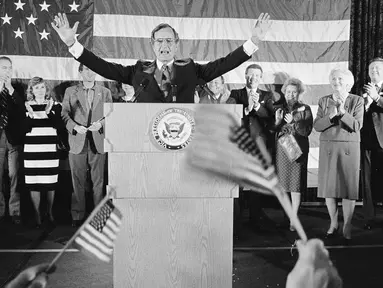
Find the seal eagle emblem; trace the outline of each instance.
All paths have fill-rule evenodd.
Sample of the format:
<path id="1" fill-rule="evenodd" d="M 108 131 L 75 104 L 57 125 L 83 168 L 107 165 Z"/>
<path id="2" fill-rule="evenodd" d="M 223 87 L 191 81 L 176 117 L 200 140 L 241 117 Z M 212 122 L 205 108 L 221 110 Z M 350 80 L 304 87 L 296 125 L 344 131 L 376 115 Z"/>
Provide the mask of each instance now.
<path id="1" fill-rule="evenodd" d="M 157 114 L 153 121 L 152 127 L 151 131 L 154 139 L 157 144 L 162 148 L 173 150 L 180 150 L 185 148 L 190 142 L 194 133 L 195 125 L 195 121 L 191 111 L 187 109 L 181 108 L 169 108 Z"/>

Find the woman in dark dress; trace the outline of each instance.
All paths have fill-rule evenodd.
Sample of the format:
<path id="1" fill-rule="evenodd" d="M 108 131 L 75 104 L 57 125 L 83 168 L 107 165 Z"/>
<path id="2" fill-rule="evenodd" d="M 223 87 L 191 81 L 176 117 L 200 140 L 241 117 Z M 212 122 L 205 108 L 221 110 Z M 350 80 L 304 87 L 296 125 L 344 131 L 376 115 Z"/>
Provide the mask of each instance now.
<path id="1" fill-rule="evenodd" d="M 276 169 L 282 185 L 286 191 L 291 193 L 292 204 L 295 213 L 297 214 L 301 201 L 301 193 L 305 192 L 307 188 L 307 168 L 309 148 L 309 141 L 308 137 L 312 131 L 313 125 L 313 116 L 309 105 L 302 103 L 300 99 L 304 91 L 304 85 L 299 79 L 291 78 L 284 83 L 282 88 L 286 101 L 281 107 L 277 109 L 275 115 L 276 149 Z M 302 152 L 302 155 L 294 161 L 289 158 L 282 146 L 279 142 L 279 138 L 289 133 L 294 137 Z M 294 227 L 290 224 L 290 230 L 295 231 Z"/>

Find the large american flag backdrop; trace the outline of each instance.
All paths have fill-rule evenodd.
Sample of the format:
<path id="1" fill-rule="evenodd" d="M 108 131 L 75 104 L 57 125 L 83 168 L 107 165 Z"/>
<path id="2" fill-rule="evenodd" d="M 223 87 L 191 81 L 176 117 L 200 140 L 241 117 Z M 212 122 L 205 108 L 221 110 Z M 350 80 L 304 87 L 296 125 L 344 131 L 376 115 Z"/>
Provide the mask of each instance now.
<path id="1" fill-rule="evenodd" d="M 251 36 L 251 28 L 260 12 L 268 12 L 273 19 L 271 28 L 260 48 L 249 61 L 223 76 L 231 89 L 244 86 L 244 68 L 251 63 L 259 63 L 264 69 L 264 89 L 270 90 L 278 94 L 285 79 L 290 76 L 299 77 L 307 86 L 307 92 L 304 97 L 303 101 L 310 104 L 315 115 L 319 97 L 323 96 L 330 92 L 328 76 L 331 69 L 337 67 L 348 68 L 349 50 L 351 1 L 346 0 L 174 0 L 30 0 L 0 0 L 0 55 L 7 55 L 13 60 L 15 83 L 25 86 L 29 79 L 38 75 L 49 81 L 58 100 L 62 99 L 65 88 L 78 80 L 78 64 L 70 55 L 67 48 L 60 40 L 50 24 L 58 11 L 67 13 L 71 25 L 79 20 L 78 41 L 104 59 L 125 64 L 134 64 L 137 59 L 155 59 L 149 41 L 151 30 L 161 22 L 169 23 L 180 33 L 181 42 L 177 57 L 182 58 L 190 57 L 199 62 L 203 63 L 228 54 Z M 309 186 L 316 186 L 316 176 L 318 164 L 318 134 L 314 131 L 310 138 Z M 98 78 L 113 90 L 115 84 L 104 79 Z"/>

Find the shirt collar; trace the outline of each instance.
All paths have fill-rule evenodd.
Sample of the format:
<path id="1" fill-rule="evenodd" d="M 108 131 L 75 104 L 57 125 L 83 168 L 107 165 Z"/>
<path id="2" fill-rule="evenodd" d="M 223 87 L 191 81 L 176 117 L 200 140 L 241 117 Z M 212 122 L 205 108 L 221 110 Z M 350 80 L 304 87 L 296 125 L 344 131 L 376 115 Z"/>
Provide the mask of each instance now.
<path id="1" fill-rule="evenodd" d="M 80 88 L 81 86 L 83 90 L 95 90 L 96 82 L 94 84 L 91 88 L 86 88 L 83 83 L 84 82 L 80 82 Z"/>
<path id="2" fill-rule="evenodd" d="M 251 89 L 246 86 L 247 95 L 249 96 L 251 90 L 254 90 L 252 89 Z M 256 93 L 258 91 L 258 87 L 255 91 Z"/>
<path id="3" fill-rule="evenodd" d="M 379 82 L 374 85 L 380 86 L 378 87 L 381 88 L 383 83 L 383 80 Z"/>
<path id="4" fill-rule="evenodd" d="M 156 58 L 156 62 L 158 70 L 161 70 L 163 65 L 164 65 L 164 63 L 157 59 Z M 169 68 L 170 72 L 171 71 L 174 61 L 174 59 L 172 60 L 168 63 L 166 64 Z"/>

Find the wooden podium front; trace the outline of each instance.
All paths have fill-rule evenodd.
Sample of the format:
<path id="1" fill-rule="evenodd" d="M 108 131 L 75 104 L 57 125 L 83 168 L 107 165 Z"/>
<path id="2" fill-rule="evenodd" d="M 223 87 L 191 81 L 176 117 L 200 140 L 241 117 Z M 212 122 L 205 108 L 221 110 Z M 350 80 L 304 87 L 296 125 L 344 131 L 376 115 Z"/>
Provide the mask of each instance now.
<path id="1" fill-rule="evenodd" d="M 224 288 L 232 286 L 233 220 L 233 198 L 238 196 L 238 186 L 231 182 L 206 175 L 185 165 L 185 155 L 194 132 L 194 112 L 198 105 L 213 105 L 203 104 L 106 103 L 104 107 L 106 118 L 105 149 L 108 153 L 108 186 L 116 192 L 114 202 L 123 214 L 123 225 L 114 249 L 113 278 L 114 288 L 139 287 L 145 288 L 198 287 Z M 242 116 L 242 105 L 219 105 L 238 115 L 238 124 Z"/>

